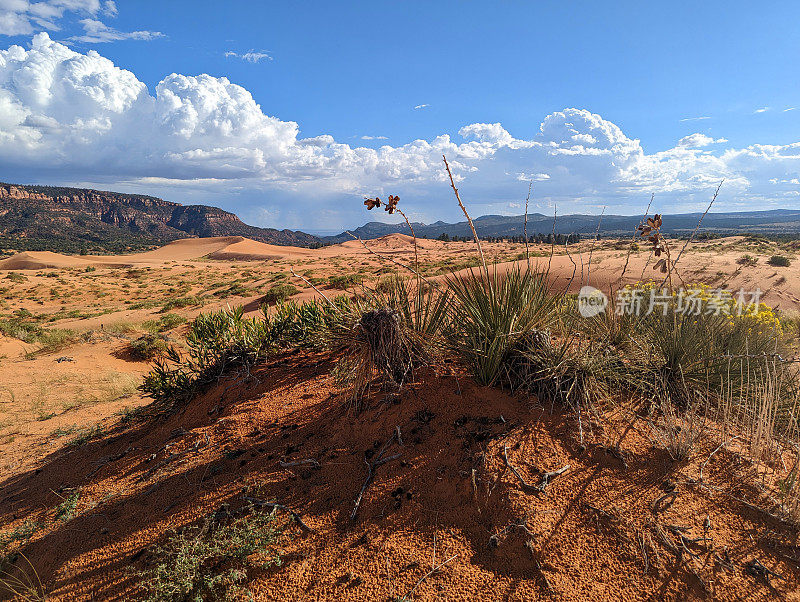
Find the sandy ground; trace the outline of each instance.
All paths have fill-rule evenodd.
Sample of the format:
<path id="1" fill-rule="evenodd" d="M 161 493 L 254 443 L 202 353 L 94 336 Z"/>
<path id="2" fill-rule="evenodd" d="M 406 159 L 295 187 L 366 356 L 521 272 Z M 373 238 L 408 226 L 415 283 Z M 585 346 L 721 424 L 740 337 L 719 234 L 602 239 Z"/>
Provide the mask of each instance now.
<path id="1" fill-rule="evenodd" d="M 349 274 L 373 283 L 401 268 L 368 252 L 358 240 L 317 250 L 274 246 L 236 237 L 177 241 L 155 251 L 128 256 L 78 257 L 28 252 L 0 261 L 0 320 L 22 316 L 46 329 L 68 329 L 80 335 L 78 342 L 47 354 L 9 334 L 0 336 L 0 532 L 31 516 L 46 516 L 70 488 L 81 488 L 78 517 L 33 539 L 31 554 L 58 599 L 129 599 L 137 590 L 127 568 L 147 566 L 145 548 L 166 530 L 212 512 L 224 501 L 239 503 L 241 487 L 262 487 L 260 494 L 300 509 L 318 533 L 284 542 L 286 566 L 256 579 L 257 599 L 390 599 L 404 595 L 431 567 L 435 538 L 437 562 L 456 557 L 414 591 L 415 599 L 691 599 L 712 596 L 721 599 L 796 598 L 797 572 L 773 547 L 796 555 L 798 542 L 744 505 L 733 504 L 691 484 L 698 466 L 675 466 L 652 450 L 636 427 L 617 419 L 615 432 L 599 432 L 587 453 L 578 455 L 563 416 L 545 414 L 534 404 L 452 379 L 429 377 L 394 406 L 376 399 L 366 418 L 354 418 L 331 393 L 331 357 L 313 356 L 273 363 L 254 381 L 219 387 L 166 421 L 125 422 L 131 410 L 147 403 L 136 388 L 150 367 L 129 355 L 129 343 L 167 313 L 190 319 L 201 312 L 241 304 L 251 315 L 260 312 L 264 293 L 277 284 L 293 284 L 301 300 L 318 294 L 290 273 L 293 268 L 328 296 L 347 292 L 333 287 L 328 278 Z M 800 272 L 796 266 L 796 247 L 736 237 L 692 243 L 679 262 L 675 285 L 700 281 L 729 290 L 762 290 L 761 300 L 788 313 L 800 310 Z M 531 264 L 549 270 L 553 289 L 576 291 L 587 282 L 611 294 L 624 284 L 656 277 L 648 251 L 627 252 L 629 241 L 603 241 L 558 248 L 532 244 Z M 718 566 L 708 553 L 688 570 L 654 539 L 653 524 L 681 524 L 697 537 L 704 516 L 713 515 L 715 554 L 726 548 L 739 565 L 753 556 L 788 578 L 766 584 Z M 397 424 L 406 434 L 402 460 L 387 466 L 369 493 L 355 526 L 346 520 L 364 477 L 363 451 L 386 439 Z M 453 269 L 464 273 L 477 263 L 474 244 L 418 240 L 419 268 L 427 278 L 442 279 Z M 569 462 L 574 469 L 544 497 L 522 492 L 500 460 L 501 442 L 532 479 L 531 464 L 548 471 Z M 393 234 L 366 244 L 383 257 L 414 266 L 413 239 Z M 527 265 L 524 244 L 484 243 L 484 252 L 499 271 Z M 749 470 L 742 458 L 719 456 L 711 474 L 741 484 Z M 681 484 L 680 500 L 660 518 L 648 509 L 667 479 Z M 526 548 L 519 529 L 511 528 L 497 549 L 488 549 L 489 536 L 528 516 L 536 551 Z M 275 463 L 283 456 L 318 458 L 320 470 L 283 470 Z M 154 463 L 197 443 L 198 449 L 174 464 L 150 473 Z M 602 450 L 618 445 L 630 455 L 625 467 Z M 766 265 L 772 254 L 784 254 L 794 261 L 788 269 Z M 163 334 L 179 342 L 185 327 L 178 325 Z M 647 565 L 635 542 L 646 539 Z M 75 445 L 87 432 L 96 436 L 86 445 Z M 477 494 L 470 478 L 477 469 Z M 390 494 L 402 486 L 401 501 Z M 232 449 L 238 460 L 220 455 Z"/>
<path id="2" fill-rule="evenodd" d="M 705 483 L 723 488 L 723 494 L 697 484 L 700 465 L 713 449 L 711 441 L 703 444 L 694 461 L 677 464 L 648 440 L 645 426 L 634 418 L 609 413 L 589 433 L 585 451 L 577 447 L 573 417 L 499 391 L 474 385 L 465 375 L 423 375 L 396 400 L 378 392 L 358 417 L 331 390 L 332 356 L 295 354 L 264 365 L 248 380 L 223 382 L 174 416 L 113 427 L 108 435 L 83 445 L 53 452 L 39 468 L 11 475 L 0 483 L 0 522 L 13 525 L 23 516 L 46 520 L 67 492 L 80 491 L 75 517 L 36 536 L 25 548 L 56 600 L 132 599 L 141 593 L 135 573 L 156 562 L 147 544 L 158 542 L 165 532 L 214 513 L 226 503 L 231 510 L 243 506 L 242 494 L 282 503 L 300 514 L 314 533 L 306 534 L 293 525 L 279 542 L 284 566 L 254 573 L 249 588 L 255 600 L 395 600 L 407 594 L 433 567 L 447 560 L 447 564 L 415 588 L 414 600 L 642 600 L 744 600 L 797 599 L 800 574 L 789 558 L 797 554 L 797 537 L 777 522 L 724 495 L 730 491 L 749 499 L 750 465 L 732 450 L 714 456 L 705 467 Z M 354 521 L 350 517 L 366 474 L 365 454 L 372 458 L 399 427 L 403 443 L 392 442 L 386 455 L 400 455 L 378 468 Z M 524 489 L 502 460 L 505 447 L 511 462 L 529 482 L 538 482 L 542 472 L 569 465 L 570 469 L 539 494 Z M 693 556 L 678 560 L 669 546 L 681 545 L 670 525 L 679 527 L 690 538 L 710 538 L 692 546 Z M 746 575 L 742 565 L 754 558 L 785 578 L 766 581 Z M 280 461 L 315 459 L 320 466 L 281 467 Z M 675 497 L 653 504 L 674 487 Z"/>

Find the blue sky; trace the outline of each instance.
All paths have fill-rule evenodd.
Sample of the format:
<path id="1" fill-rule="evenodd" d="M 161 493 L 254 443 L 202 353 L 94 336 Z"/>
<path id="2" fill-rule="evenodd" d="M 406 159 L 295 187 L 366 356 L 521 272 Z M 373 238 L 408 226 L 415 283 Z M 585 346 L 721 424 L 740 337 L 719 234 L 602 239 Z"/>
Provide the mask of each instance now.
<path id="1" fill-rule="evenodd" d="M 789 2 L 232 2 L 57 0 L 0 0 L 0 137 L 7 152 L 0 151 L 0 180 L 76 184 L 159 195 L 174 201 L 217 204 L 258 225 L 325 230 L 357 225 L 371 218 L 359 203 L 363 195 L 399 193 L 410 213 L 423 221 L 459 219 L 441 168 L 442 151 L 453 161 L 461 190 L 475 213 L 519 214 L 529 178 L 535 180 L 533 210 L 593 213 L 639 213 L 653 192 L 662 210 L 702 210 L 716 182 L 725 179 L 718 209 L 800 207 L 800 83 L 796 71 L 800 50 L 800 4 Z"/>

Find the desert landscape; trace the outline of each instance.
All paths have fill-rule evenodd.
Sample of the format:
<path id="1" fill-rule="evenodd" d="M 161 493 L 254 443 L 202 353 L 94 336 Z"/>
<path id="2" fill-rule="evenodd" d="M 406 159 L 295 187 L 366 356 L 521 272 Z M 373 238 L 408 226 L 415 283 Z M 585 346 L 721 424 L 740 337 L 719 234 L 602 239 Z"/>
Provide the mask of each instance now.
<path id="1" fill-rule="evenodd" d="M 798 2 L 559 2 L 438 0 L 253 1 L 0 0 L 0 602 L 263 602 L 800 601 L 800 93 L 792 57 L 800 54 Z"/>
<path id="2" fill-rule="evenodd" d="M 247 360 L 231 360 L 211 381 L 160 395 L 152 385 L 141 387 L 169 347 L 185 357 L 193 320 L 202 315 L 228 316 L 227 330 L 237 323 L 277 324 L 285 308 L 320 307 L 335 298 L 397 304 L 397 286 L 407 296 L 420 285 L 425 295 L 462 279 L 483 279 L 476 243 L 420 240 L 399 233 L 315 249 L 275 246 L 239 237 L 178 240 L 152 251 L 116 256 L 67 256 L 50 252 L 20 252 L 0 261 L 2 283 L 0 450 L 2 450 L 2 542 L 10 559 L 16 553 L 11 576 L 50 599 L 176 599 L 185 594 L 253 596 L 255 599 L 794 599 L 798 583 L 796 448 L 780 433 L 796 433 L 780 406 L 756 438 L 750 421 L 726 422 L 715 412 L 694 425 L 695 416 L 643 408 L 640 393 L 595 385 L 607 393 L 576 401 L 486 380 L 451 346 L 416 364 L 406 382 L 371 369 L 364 390 L 357 390 L 338 368 L 359 353 L 335 338 L 278 337 Z M 491 277 L 482 286 L 531 273 L 544 281 L 549 295 L 571 300 L 587 282 L 609 295 L 659 276 L 642 238 L 586 240 L 557 248 L 554 244 L 482 243 Z M 762 289 L 761 301 L 775 310 L 781 322 L 787 362 L 796 351 L 800 277 L 795 269 L 770 265 L 770 258 L 781 254 L 794 261 L 797 245 L 741 236 L 690 242 L 674 274 L 684 284 L 704 283 L 721 290 Z M 209 552 L 192 560 L 186 549 L 166 551 L 215 530 L 248 554 Z M 769 456 L 752 456 L 752 445 L 769 446 Z M 458 295 L 449 298 L 444 313 L 457 312 Z M 684 442 L 679 429 L 693 430 Z"/>

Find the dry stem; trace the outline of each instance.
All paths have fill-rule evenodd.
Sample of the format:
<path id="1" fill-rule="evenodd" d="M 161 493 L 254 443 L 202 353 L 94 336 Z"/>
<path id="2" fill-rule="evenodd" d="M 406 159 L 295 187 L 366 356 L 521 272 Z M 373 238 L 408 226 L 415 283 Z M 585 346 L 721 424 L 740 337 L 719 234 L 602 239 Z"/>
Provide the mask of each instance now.
<path id="1" fill-rule="evenodd" d="M 477 246 L 486 276 L 488 281 L 489 275 L 488 268 L 485 259 L 480 241 L 474 226 L 473 222 L 460 198 L 459 192 L 455 185 L 454 180 L 449 165 L 445 156 L 443 154 L 443 158 L 450 181 L 452 189 L 453 189 L 459 205 L 467 219 Z"/>

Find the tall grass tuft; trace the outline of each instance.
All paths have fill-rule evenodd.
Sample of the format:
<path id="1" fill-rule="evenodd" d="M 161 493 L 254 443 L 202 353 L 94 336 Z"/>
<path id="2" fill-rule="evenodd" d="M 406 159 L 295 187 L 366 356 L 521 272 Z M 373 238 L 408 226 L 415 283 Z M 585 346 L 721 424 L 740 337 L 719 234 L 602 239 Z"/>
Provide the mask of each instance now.
<path id="1" fill-rule="evenodd" d="M 549 293 L 547 282 L 543 274 L 530 271 L 523 271 L 516 267 L 501 275 L 496 268 L 485 278 L 475 273 L 465 277 L 450 277 L 447 282 L 454 302 L 451 309 L 453 318 L 450 339 L 453 345 L 481 384 L 488 385 L 497 384 L 504 372 L 504 363 L 508 360 L 510 352 L 534 331 L 544 332 L 554 324 L 560 300 Z"/>

